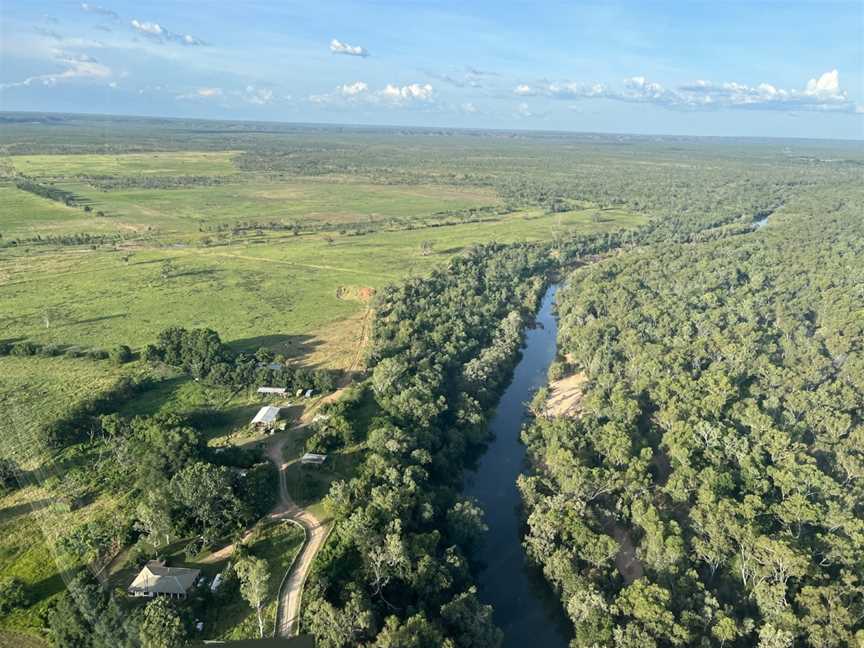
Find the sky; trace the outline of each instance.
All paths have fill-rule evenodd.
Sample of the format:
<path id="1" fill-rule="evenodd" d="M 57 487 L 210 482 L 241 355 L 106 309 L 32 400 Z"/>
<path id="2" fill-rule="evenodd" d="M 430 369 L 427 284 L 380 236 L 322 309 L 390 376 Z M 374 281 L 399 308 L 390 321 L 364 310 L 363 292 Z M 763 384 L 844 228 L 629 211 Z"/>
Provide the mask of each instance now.
<path id="1" fill-rule="evenodd" d="M 597 2 L 411 1 L 345 2 L 273 0 L 172 2 L 0 0 L 0 110 L 65 112 L 299 122 L 690 135 L 793 137 L 864 139 L 864 2 L 750 0 Z"/>

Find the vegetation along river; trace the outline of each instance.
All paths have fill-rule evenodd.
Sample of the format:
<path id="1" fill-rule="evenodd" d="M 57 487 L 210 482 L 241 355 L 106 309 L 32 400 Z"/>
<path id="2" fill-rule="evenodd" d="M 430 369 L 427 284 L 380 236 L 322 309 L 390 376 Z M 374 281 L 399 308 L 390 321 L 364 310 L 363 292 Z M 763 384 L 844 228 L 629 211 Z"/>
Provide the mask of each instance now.
<path id="1" fill-rule="evenodd" d="M 480 599 L 494 606 L 494 621 L 504 632 L 504 648 L 527 646 L 547 648 L 567 647 L 569 639 L 569 625 L 559 603 L 537 569 L 529 563 L 521 544 L 521 503 L 515 480 L 524 469 L 526 451 L 519 438 L 527 403 L 538 388 L 545 384 L 547 371 L 556 354 L 557 323 L 552 311 L 557 284 L 547 290 L 536 318 L 536 325 L 527 330 L 521 359 L 515 369 L 512 381 L 502 396 L 490 425 L 494 437 L 474 470 L 467 474 L 465 494 L 476 499 L 484 511 L 489 529 L 478 555 L 484 567 L 479 578 Z"/>

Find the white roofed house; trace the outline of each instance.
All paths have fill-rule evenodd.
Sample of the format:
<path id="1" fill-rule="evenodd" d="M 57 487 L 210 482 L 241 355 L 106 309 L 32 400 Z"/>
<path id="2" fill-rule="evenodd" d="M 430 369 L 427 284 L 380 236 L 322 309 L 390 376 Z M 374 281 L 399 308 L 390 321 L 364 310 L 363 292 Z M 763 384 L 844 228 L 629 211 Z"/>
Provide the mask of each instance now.
<path id="1" fill-rule="evenodd" d="M 250 425 L 254 428 L 259 429 L 269 430 L 275 427 L 280 415 L 280 408 L 273 406 L 266 406 L 261 408 L 253 419 Z"/>
<path id="2" fill-rule="evenodd" d="M 163 595 L 172 598 L 185 598 L 188 590 L 192 588 L 200 572 L 199 569 L 166 567 L 164 561 L 156 560 L 150 560 L 142 569 L 128 588 L 128 592 L 133 596 L 144 597 L 153 597 Z"/>

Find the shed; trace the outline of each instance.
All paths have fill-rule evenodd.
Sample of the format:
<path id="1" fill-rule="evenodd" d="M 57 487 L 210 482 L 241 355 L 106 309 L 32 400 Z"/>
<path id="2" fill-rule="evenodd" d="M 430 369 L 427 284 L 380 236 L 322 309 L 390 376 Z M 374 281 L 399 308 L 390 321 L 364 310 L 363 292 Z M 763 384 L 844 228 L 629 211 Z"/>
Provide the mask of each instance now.
<path id="1" fill-rule="evenodd" d="M 288 393 L 286 388 L 278 387 L 270 387 L 262 386 L 257 389 L 257 394 L 270 395 L 285 395 Z"/>
<path id="2" fill-rule="evenodd" d="M 280 408 L 273 406 L 266 406 L 261 408 L 251 422 L 251 427 L 259 429 L 270 429 L 274 427 L 280 415 Z"/>

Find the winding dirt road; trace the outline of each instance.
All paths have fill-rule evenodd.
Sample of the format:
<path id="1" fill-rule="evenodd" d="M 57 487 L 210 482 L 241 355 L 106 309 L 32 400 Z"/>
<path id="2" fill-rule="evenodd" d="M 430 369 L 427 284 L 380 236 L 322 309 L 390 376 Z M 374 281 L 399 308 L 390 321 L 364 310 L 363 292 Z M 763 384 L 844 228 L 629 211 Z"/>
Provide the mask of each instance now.
<path id="1" fill-rule="evenodd" d="M 279 480 L 280 502 L 268 516 L 275 520 L 290 520 L 304 530 L 305 540 L 300 552 L 294 561 L 280 589 L 280 599 L 277 604 L 276 626 L 275 635 L 281 637 L 290 637 L 296 635 L 299 624 L 299 617 L 304 585 L 315 556 L 327 537 L 329 528 L 312 514 L 296 505 L 291 499 L 288 493 L 285 476 L 287 465 L 283 458 L 282 450 L 287 440 L 287 435 L 283 435 L 267 447 L 267 456 L 279 469 Z"/>

